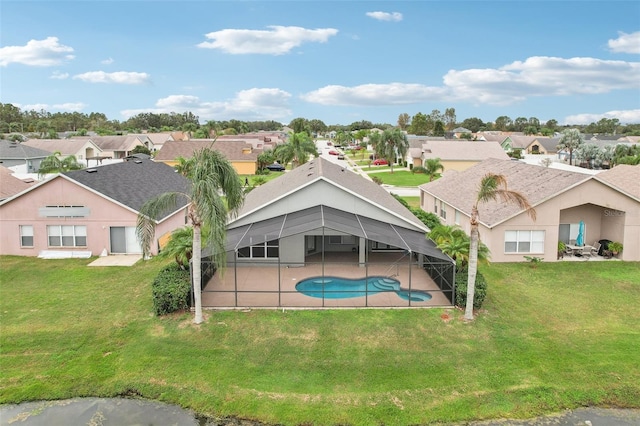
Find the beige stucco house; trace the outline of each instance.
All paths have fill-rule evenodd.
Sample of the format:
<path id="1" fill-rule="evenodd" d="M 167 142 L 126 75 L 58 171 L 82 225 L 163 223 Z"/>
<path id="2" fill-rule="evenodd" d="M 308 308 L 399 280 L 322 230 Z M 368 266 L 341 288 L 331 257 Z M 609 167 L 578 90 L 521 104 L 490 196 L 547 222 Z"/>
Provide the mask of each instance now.
<path id="1" fill-rule="evenodd" d="M 226 247 L 227 265 L 224 275 L 215 275 L 207 281 L 203 294 L 203 306 L 218 307 L 407 307 L 452 306 L 454 290 L 454 262 L 425 237 L 426 226 L 383 188 L 367 179 L 319 156 L 249 192 L 239 215 L 228 222 Z M 336 289 L 338 285 L 354 284 L 353 294 L 342 294 L 351 290 Z M 317 289 L 309 292 L 308 285 Z"/>
<path id="2" fill-rule="evenodd" d="M 223 154 L 226 159 L 230 161 L 238 174 L 243 175 L 255 174 L 257 170 L 257 157 L 263 150 L 256 149 L 249 143 L 239 140 L 214 140 L 193 139 L 186 141 L 169 141 L 165 143 L 155 156 L 153 160 L 173 166 L 177 164 L 180 157 L 187 159 L 191 158 L 195 152 L 204 148 L 210 148 Z"/>
<path id="3" fill-rule="evenodd" d="M 59 151 L 61 159 L 73 155 L 81 164 L 88 165 L 88 158 L 91 158 L 102 155 L 102 150 L 93 141 L 88 138 L 82 138 L 80 139 L 30 139 L 22 143 L 23 145 L 48 151 L 53 153 Z"/>
<path id="4" fill-rule="evenodd" d="M 45 252 L 61 255 L 79 252 L 99 255 L 105 251 L 110 254 L 141 254 L 141 249 L 136 237 L 135 229 L 138 212 L 146 201 L 168 191 L 187 191 L 189 182 L 171 167 L 148 160 L 135 160 L 60 174 L 30 187 L 0 202 L 0 255 L 38 256 Z M 157 239 L 186 224 L 186 200 L 178 206 L 157 219 Z M 151 247 L 151 253 L 158 253 L 158 243 Z"/>
<path id="5" fill-rule="evenodd" d="M 620 165 L 596 175 L 590 175 L 526 164 L 518 161 L 488 159 L 462 172 L 446 172 L 441 179 L 421 186 L 421 209 L 438 214 L 443 222 L 449 225 L 458 225 L 468 233 L 471 209 L 477 193 L 477 186 L 483 176 L 489 172 L 505 175 L 509 189 L 518 191 L 525 195 L 536 211 L 537 218 L 534 222 L 525 212 L 514 205 L 508 205 L 497 201 L 484 203 L 479 206 L 481 240 L 490 248 L 492 262 L 521 262 L 524 255 L 542 257 L 545 261 L 556 261 L 558 240 L 568 243 L 576 239 L 580 222 L 584 223 L 584 243 L 591 245 L 603 239 L 621 242 L 625 248 L 619 257 L 624 260 L 640 261 L 640 166 Z"/>
<path id="6" fill-rule="evenodd" d="M 505 159 L 509 158 L 498 142 L 469 141 L 453 140 L 433 140 L 429 139 L 424 142 L 420 151 L 414 148 L 410 148 L 409 153 L 412 157 L 412 164 L 415 166 L 422 165 L 427 159 L 438 158 L 443 166 L 445 171 L 452 170 L 462 171 L 488 158 Z"/>
<path id="7" fill-rule="evenodd" d="M 101 136 L 91 137 L 91 141 L 101 149 L 101 157 L 116 159 L 123 159 L 131 155 L 134 148 L 138 146 L 144 146 L 148 145 L 148 138 L 144 135 L 139 135 L 131 134 L 133 135 L 113 136 Z"/>

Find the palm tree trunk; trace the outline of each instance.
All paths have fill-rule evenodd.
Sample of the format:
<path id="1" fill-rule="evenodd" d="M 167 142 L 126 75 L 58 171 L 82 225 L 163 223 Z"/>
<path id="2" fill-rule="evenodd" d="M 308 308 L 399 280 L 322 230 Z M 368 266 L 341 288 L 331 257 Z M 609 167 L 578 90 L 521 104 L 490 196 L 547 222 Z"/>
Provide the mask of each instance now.
<path id="1" fill-rule="evenodd" d="M 467 296 L 464 320 L 474 320 L 473 311 L 473 307 L 475 291 L 475 285 L 478 263 L 478 248 L 479 242 L 478 219 L 478 211 L 476 205 L 472 209 L 472 213 L 470 223 L 471 224 L 470 235 L 469 263 L 468 268 Z"/>
<path id="2" fill-rule="evenodd" d="M 193 279 L 193 286 L 195 309 L 194 323 L 199 324 L 203 322 L 201 294 L 201 283 L 202 279 L 201 266 L 201 248 L 202 244 L 201 237 L 201 228 L 199 224 L 193 223 L 193 252 L 192 257 Z"/>

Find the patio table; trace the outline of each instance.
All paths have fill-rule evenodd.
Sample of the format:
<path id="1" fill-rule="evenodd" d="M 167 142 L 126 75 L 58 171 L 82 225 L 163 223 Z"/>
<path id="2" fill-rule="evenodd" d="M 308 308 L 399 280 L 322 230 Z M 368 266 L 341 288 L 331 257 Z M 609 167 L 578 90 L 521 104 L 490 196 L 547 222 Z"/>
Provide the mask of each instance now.
<path id="1" fill-rule="evenodd" d="M 581 246 L 568 244 L 565 246 L 571 250 L 571 254 L 574 255 L 578 254 L 582 255 L 585 250 L 589 254 L 593 248 L 594 250 L 594 247 L 589 245 L 585 245 Z"/>

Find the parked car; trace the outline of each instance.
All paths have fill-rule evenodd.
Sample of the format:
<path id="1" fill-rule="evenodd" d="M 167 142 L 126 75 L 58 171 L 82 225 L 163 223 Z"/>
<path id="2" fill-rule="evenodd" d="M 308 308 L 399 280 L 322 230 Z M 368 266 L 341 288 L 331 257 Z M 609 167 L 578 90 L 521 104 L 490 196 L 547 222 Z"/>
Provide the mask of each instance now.
<path id="1" fill-rule="evenodd" d="M 338 152 L 334 150 L 330 150 L 329 153 L 329 155 L 334 155 L 338 156 L 339 154 Z"/>
<path id="2" fill-rule="evenodd" d="M 276 163 L 274 163 L 267 166 L 266 167 L 268 170 L 273 171 L 284 171 L 285 169 L 285 168 L 282 164 Z"/>
<path id="3" fill-rule="evenodd" d="M 339 160 L 344 160 L 345 158 L 345 156 L 343 154 L 339 154 L 337 158 Z"/>
<path id="4" fill-rule="evenodd" d="M 379 159 L 375 159 L 372 164 L 375 165 L 388 165 L 388 161 L 387 160 L 382 158 L 377 158 Z"/>

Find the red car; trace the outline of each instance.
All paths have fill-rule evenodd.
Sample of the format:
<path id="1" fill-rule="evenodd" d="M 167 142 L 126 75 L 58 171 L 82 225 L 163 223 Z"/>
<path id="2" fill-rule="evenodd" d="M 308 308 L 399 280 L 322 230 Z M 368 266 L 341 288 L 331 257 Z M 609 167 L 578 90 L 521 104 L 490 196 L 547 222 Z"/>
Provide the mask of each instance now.
<path id="1" fill-rule="evenodd" d="M 375 165 L 388 165 L 388 161 L 382 158 L 377 158 L 379 159 L 374 160 L 372 164 Z"/>
<path id="2" fill-rule="evenodd" d="M 334 150 L 330 150 L 328 153 L 330 154 L 328 155 L 336 155 L 336 156 L 340 154 L 338 152 Z"/>

